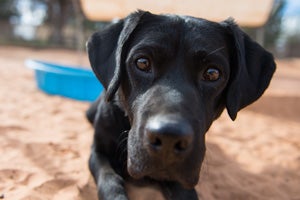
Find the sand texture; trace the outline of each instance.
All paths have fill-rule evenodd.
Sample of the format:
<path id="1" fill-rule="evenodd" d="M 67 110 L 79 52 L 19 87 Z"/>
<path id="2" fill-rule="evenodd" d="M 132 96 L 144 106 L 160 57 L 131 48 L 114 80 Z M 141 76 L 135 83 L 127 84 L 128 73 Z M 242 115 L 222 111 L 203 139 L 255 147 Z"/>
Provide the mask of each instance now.
<path id="1" fill-rule="evenodd" d="M 93 134 L 93 130 L 85 118 L 84 113 L 90 103 L 76 101 L 56 96 L 49 96 L 38 90 L 35 84 L 33 71 L 24 66 L 24 60 L 30 58 L 41 59 L 66 64 L 82 64 L 88 66 L 86 55 L 79 56 L 77 52 L 62 50 L 44 50 L 6 46 L 1 46 L 0 51 L 0 199 L 15 200 L 96 200 L 96 190 L 88 169 L 87 164 Z M 220 118 L 213 125 L 207 134 L 207 154 L 202 169 L 200 182 L 197 186 L 198 193 L 206 200 L 300 200 L 300 59 L 291 59 L 287 60 L 278 60 L 278 69 L 269 89 L 259 101 L 240 112 L 236 121 L 232 122 L 225 111 Z M 161 199 L 155 191 L 128 186 L 131 198 L 136 200 Z"/>

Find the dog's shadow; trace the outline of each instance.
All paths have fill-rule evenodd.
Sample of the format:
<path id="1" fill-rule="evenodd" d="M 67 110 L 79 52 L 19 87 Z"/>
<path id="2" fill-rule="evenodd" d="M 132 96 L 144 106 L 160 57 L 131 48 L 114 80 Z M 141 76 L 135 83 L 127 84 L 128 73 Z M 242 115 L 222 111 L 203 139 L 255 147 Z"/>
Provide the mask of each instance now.
<path id="1" fill-rule="evenodd" d="M 248 200 L 267 200 L 298 199 L 300 193 L 295 185 L 300 185 L 299 177 L 296 179 L 297 172 L 274 165 L 268 165 L 268 167 L 257 173 L 246 170 L 247 167 L 236 161 L 232 158 L 225 154 L 217 144 L 208 142 L 207 145 L 208 153 L 206 156 L 206 160 L 202 168 L 200 181 L 196 187 L 197 191 L 203 200 L 234 200 L 232 199 L 241 200 L 239 199 Z"/>

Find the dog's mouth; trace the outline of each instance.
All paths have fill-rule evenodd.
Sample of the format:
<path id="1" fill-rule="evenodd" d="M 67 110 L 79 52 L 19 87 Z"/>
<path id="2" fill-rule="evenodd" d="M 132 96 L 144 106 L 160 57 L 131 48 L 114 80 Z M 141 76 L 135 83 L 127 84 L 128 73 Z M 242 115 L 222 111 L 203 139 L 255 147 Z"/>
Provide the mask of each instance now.
<path id="1" fill-rule="evenodd" d="M 177 182 L 181 184 L 182 186 L 183 187 L 187 189 L 191 189 L 195 187 L 195 185 L 197 185 L 199 178 L 199 172 L 196 176 L 196 174 L 192 175 L 187 175 L 179 173 L 169 171 L 169 170 L 164 169 L 160 171 L 158 170 L 157 170 L 149 175 L 149 177 L 156 180 L 163 181 Z"/>
<path id="2" fill-rule="evenodd" d="M 150 164 L 143 164 L 139 162 L 138 162 L 137 158 L 133 159 L 129 158 L 128 161 L 128 167 L 127 165 L 128 172 L 131 177 L 135 179 L 149 178 L 153 180 L 162 181 L 172 182 L 176 182 L 180 183 L 183 187 L 187 189 L 191 189 L 195 187 L 197 184 L 199 179 L 200 169 L 186 169 L 182 170 L 177 166 L 167 166 L 161 167 L 156 165 Z M 186 166 L 184 166 L 180 168 L 186 168 Z"/>

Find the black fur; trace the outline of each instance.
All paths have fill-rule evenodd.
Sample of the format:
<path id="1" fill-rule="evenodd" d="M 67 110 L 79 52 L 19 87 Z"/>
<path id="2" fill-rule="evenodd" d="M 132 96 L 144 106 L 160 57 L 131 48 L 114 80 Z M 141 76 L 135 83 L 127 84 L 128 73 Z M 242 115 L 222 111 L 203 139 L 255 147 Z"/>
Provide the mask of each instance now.
<path id="1" fill-rule="evenodd" d="M 238 111 L 258 99 L 268 86 L 275 69 L 273 56 L 252 40 L 230 19 L 220 23 L 211 22 L 203 19 L 184 16 L 168 15 L 154 15 L 148 12 L 138 11 L 98 32 L 92 35 L 87 45 L 90 62 L 93 69 L 98 78 L 105 88 L 105 92 L 95 101 L 87 112 L 87 117 L 94 126 L 95 130 L 94 141 L 89 162 L 90 169 L 97 185 L 99 199 L 115 200 L 128 199 L 124 186 L 124 181 L 131 181 L 159 186 L 166 199 L 198 199 L 196 191 L 192 188 L 197 184 L 202 163 L 205 153 L 205 134 L 214 120 L 219 117 L 225 107 L 231 118 L 235 119 Z M 219 70 L 220 77 L 214 81 L 205 80 L 204 75 L 209 67 Z M 151 64 L 150 70 L 145 71 L 138 69 L 136 61 L 140 58 L 146 58 Z"/>

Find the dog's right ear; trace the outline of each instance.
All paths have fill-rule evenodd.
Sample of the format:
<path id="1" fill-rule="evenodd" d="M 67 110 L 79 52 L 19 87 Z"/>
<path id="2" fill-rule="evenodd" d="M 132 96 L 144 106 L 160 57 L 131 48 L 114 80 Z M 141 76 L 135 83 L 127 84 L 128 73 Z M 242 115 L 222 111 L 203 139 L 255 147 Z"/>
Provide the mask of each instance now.
<path id="1" fill-rule="evenodd" d="M 133 32 L 137 26 L 139 22 L 142 17 L 146 12 L 142 11 L 138 11 L 130 15 L 126 18 L 121 20 L 116 23 L 110 25 L 103 30 L 97 32 L 93 34 L 90 38 L 87 43 L 87 49 L 90 62 L 92 68 L 97 77 L 100 81 L 106 90 L 106 100 L 109 101 L 113 96 L 117 90 L 121 81 L 122 68 L 124 57 L 125 56 L 121 54 L 126 47 L 126 43 Z"/>

